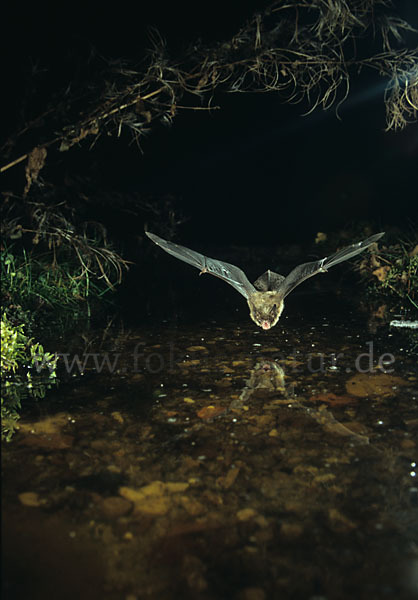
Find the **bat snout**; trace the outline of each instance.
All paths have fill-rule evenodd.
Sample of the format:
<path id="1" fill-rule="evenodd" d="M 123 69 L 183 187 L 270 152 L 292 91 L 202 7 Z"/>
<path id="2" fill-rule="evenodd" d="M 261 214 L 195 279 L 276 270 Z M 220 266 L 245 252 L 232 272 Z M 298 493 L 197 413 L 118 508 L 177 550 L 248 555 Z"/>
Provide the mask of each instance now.
<path id="1" fill-rule="evenodd" d="M 265 320 L 264 319 L 261 323 L 261 327 L 265 330 L 269 330 L 271 327 L 271 323 L 269 321 Z"/>

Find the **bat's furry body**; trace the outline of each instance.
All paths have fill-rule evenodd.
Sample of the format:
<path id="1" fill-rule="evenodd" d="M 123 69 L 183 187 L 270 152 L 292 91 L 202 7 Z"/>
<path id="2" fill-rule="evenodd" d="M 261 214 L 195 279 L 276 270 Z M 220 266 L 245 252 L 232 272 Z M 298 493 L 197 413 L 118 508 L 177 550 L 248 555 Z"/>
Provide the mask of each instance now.
<path id="1" fill-rule="evenodd" d="M 308 278 L 319 273 L 324 273 L 331 267 L 355 256 L 379 240 L 385 233 L 378 233 L 362 241 L 347 247 L 331 255 L 320 260 L 299 265 L 286 277 L 269 270 L 262 274 L 252 285 L 241 269 L 229 263 L 210 258 L 187 248 L 165 240 L 150 232 L 146 232 L 147 236 L 155 243 L 171 255 L 198 268 L 201 273 L 209 273 L 222 279 L 231 285 L 246 298 L 250 309 L 250 316 L 256 324 L 266 330 L 277 324 L 284 307 L 284 298 L 298 285 Z"/>

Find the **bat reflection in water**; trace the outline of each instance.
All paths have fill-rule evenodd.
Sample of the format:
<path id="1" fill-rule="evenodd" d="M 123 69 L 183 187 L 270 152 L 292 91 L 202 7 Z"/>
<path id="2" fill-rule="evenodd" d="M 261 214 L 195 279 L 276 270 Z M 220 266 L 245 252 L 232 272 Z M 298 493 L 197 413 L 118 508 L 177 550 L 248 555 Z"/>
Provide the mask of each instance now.
<path id="1" fill-rule="evenodd" d="M 266 330 L 276 325 L 283 310 L 285 297 L 297 286 L 305 280 L 319 273 L 323 273 L 335 265 L 356 256 L 381 238 L 385 233 L 379 233 L 372 236 L 363 241 L 353 244 L 329 256 L 317 261 L 302 264 L 293 269 L 289 275 L 285 277 L 269 270 L 262 274 L 252 285 L 241 269 L 229 263 L 207 257 L 192 250 L 163 239 L 152 233 L 146 232 L 147 236 L 156 244 L 173 256 L 199 269 L 201 274 L 208 273 L 217 276 L 232 286 L 245 297 L 248 303 L 252 320 L 259 326 Z"/>

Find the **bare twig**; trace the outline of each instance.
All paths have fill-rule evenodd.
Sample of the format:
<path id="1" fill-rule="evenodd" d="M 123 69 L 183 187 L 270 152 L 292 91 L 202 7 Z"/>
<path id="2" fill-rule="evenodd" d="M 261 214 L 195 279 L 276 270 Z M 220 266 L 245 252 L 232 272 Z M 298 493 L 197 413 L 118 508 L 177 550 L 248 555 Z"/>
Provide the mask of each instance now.
<path id="1" fill-rule="evenodd" d="M 387 129 L 398 129 L 417 119 L 418 93 L 418 52 L 400 47 L 405 32 L 416 32 L 409 24 L 390 13 L 390 3 L 385 0 L 277 0 L 258 13 L 228 41 L 208 48 L 197 44 L 176 61 L 169 58 L 163 38 L 155 29 L 151 33 L 152 48 L 145 68 L 140 72 L 120 61 L 113 61 L 101 79 L 105 83 L 85 100 L 81 110 L 71 112 L 71 97 L 67 91 L 62 100 L 46 111 L 44 141 L 40 140 L 36 147 L 46 148 L 56 144 L 60 151 L 65 151 L 91 137 L 94 144 L 103 133 L 120 136 L 124 130 L 130 130 L 135 141 L 147 133 L 154 122 L 171 123 L 178 110 L 210 110 L 214 91 L 237 92 L 277 92 L 288 102 L 308 102 L 307 113 L 319 107 L 326 109 L 341 104 L 348 95 L 352 74 L 364 68 L 375 69 L 385 80 L 384 100 L 387 114 Z M 371 42 L 371 56 L 355 56 L 355 40 L 368 37 L 380 40 L 382 52 L 377 55 Z M 22 155 L 2 166 L 1 173 L 28 159 L 31 151 L 25 151 Z M 73 114 L 74 118 L 70 124 L 59 126 L 60 120 Z M 54 134 L 48 141 L 48 127 Z M 74 94 L 73 104 L 81 99 Z M 186 96 L 189 102 L 180 102 Z"/>

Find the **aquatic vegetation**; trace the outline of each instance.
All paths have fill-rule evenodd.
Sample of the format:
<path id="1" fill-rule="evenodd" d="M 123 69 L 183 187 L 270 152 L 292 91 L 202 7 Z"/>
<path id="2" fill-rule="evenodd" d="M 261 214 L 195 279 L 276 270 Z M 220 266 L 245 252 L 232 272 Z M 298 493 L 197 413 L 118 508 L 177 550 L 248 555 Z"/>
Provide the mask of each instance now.
<path id="1" fill-rule="evenodd" d="M 1 435 L 3 440 L 10 441 L 17 426 L 22 400 L 27 397 L 35 399 L 44 398 L 47 389 L 56 381 L 56 373 L 57 357 L 50 353 L 45 351 L 42 345 L 26 335 L 23 324 L 16 325 L 10 322 L 4 312 L 1 318 L 1 362 L 0 366 L 1 380 L 1 418 L 2 422 Z"/>

